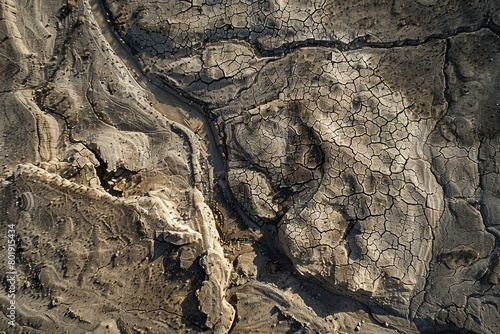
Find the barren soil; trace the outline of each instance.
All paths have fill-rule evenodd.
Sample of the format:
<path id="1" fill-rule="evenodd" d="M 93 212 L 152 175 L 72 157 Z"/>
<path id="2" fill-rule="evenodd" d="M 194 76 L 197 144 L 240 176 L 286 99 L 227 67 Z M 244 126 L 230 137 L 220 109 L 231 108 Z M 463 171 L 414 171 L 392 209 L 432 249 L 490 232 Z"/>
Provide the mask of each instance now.
<path id="1" fill-rule="evenodd" d="M 0 333 L 500 333 L 500 11 L 497 1 L 371 0 L 340 1 L 126 0 L 0 0 L 0 283 Z"/>

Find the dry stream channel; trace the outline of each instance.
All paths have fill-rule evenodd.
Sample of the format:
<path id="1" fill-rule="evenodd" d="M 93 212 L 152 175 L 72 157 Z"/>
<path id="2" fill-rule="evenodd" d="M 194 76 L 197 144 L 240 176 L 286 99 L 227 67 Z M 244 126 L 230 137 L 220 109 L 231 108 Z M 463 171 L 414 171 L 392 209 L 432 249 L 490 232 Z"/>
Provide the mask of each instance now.
<path id="1" fill-rule="evenodd" d="M 250 228 L 250 232 L 260 239 L 275 258 L 283 264 L 289 264 L 287 259 L 277 250 L 277 244 L 270 232 L 262 228 L 249 218 L 237 203 L 227 181 L 226 174 L 226 163 L 217 144 L 220 139 L 201 107 L 190 101 L 182 98 L 170 88 L 159 82 L 154 82 L 144 74 L 140 67 L 127 48 L 124 41 L 120 38 L 111 26 L 109 15 L 103 4 L 100 0 L 89 0 L 93 15 L 103 35 L 116 55 L 123 61 L 131 76 L 146 92 L 152 107 L 168 119 L 188 128 L 201 138 L 202 148 L 205 149 L 217 180 L 216 181 L 223 192 L 226 199 L 225 203 L 218 203 L 224 206 L 230 206 L 246 224 Z"/>

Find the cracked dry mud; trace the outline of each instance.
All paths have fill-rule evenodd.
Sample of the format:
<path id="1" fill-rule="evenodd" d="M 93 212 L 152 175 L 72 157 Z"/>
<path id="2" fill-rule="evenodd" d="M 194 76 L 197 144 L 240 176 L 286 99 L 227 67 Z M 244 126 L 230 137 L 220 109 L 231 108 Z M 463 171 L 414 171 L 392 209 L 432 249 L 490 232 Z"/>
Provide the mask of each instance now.
<path id="1" fill-rule="evenodd" d="M 2 277 L 0 331 L 7 333 L 214 333 L 499 333 L 500 329 L 500 11 L 497 1 L 446 1 L 424 0 L 363 1 L 101 0 L 0 0 L 0 104 L 1 240 L 6 240 L 8 225 L 15 224 L 17 266 L 16 327 L 7 325 L 7 281 Z M 0 247 L 1 259 L 7 259 L 6 241 Z M 7 261 L 1 260 L 1 273 L 7 272 Z"/>

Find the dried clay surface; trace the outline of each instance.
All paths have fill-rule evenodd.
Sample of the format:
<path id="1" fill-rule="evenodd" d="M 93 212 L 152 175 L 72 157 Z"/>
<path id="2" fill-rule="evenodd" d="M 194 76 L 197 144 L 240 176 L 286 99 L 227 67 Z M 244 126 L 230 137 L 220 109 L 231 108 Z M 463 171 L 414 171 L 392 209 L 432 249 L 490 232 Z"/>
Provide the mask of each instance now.
<path id="1" fill-rule="evenodd" d="M 0 0 L 0 234 L 1 273 L 9 272 L 7 238 L 9 229 L 15 225 L 16 257 L 16 326 L 9 325 L 9 282 L 2 276 L 0 331 L 14 333 L 500 333 L 500 12 L 497 1 L 371 0 L 342 1 L 124 0 Z"/>

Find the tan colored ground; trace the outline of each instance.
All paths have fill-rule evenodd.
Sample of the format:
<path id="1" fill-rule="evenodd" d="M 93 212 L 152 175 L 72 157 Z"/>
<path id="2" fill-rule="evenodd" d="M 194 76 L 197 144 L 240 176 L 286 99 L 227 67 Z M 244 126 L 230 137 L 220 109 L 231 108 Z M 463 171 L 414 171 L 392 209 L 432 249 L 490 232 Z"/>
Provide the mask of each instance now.
<path id="1" fill-rule="evenodd" d="M 0 331 L 7 333 L 372 333 L 499 332 L 500 145 L 499 52 L 500 11 L 494 1 L 466 2 L 438 1 L 212 1 L 58 0 L 36 1 L 0 0 L 0 218 L 0 266 L 4 293 L 0 293 Z M 15 265 L 10 268 L 8 240 L 15 241 Z M 15 298 L 11 294 L 8 272 L 15 269 Z M 16 302 L 15 320 L 7 318 L 12 299 Z"/>

